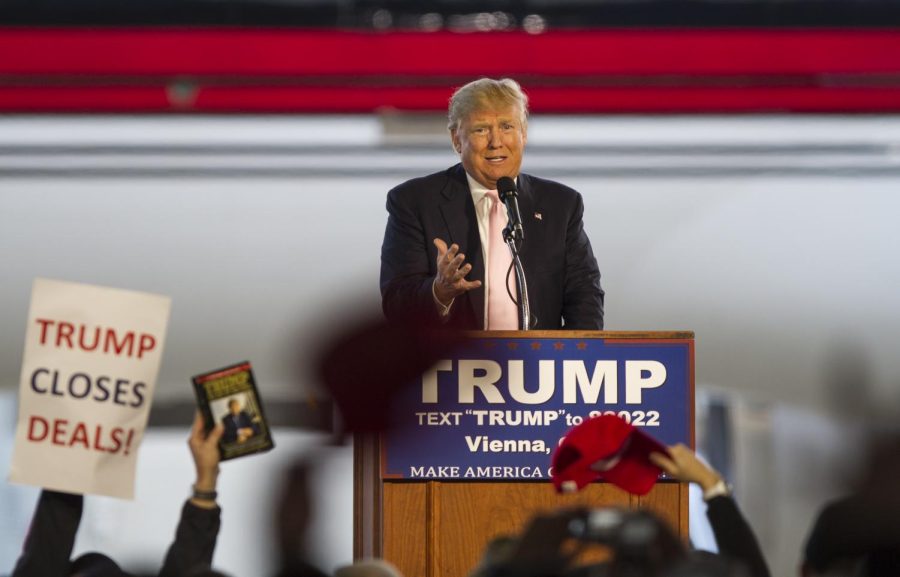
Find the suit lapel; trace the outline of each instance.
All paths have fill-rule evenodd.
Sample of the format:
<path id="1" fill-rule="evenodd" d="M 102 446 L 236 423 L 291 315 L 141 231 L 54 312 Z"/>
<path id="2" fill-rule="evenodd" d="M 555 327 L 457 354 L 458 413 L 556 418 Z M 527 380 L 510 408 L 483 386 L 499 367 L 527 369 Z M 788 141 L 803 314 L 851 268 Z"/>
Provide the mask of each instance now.
<path id="1" fill-rule="evenodd" d="M 457 165 L 449 170 L 450 176 L 448 183 L 442 193 L 443 197 L 440 210 L 448 231 L 447 243 L 457 243 L 466 256 L 466 261 L 472 264 L 472 270 L 466 278 L 470 280 L 485 280 L 485 268 L 475 208 L 462 165 Z M 469 291 L 466 295 L 476 317 L 478 330 L 484 326 L 484 314 L 485 298 L 483 288 Z"/>
<path id="2" fill-rule="evenodd" d="M 521 215 L 524 234 L 526 239 L 520 251 L 520 257 L 523 261 L 523 266 L 531 255 L 536 254 L 539 247 L 534 246 L 536 241 L 535 236 L 535 223 L 534 221 L 535 201 L 530 180 L 526 174 L 520 174 L 517 182 L 519 210 Z M 525 268 L 527 274 L 528 268 Z"/>

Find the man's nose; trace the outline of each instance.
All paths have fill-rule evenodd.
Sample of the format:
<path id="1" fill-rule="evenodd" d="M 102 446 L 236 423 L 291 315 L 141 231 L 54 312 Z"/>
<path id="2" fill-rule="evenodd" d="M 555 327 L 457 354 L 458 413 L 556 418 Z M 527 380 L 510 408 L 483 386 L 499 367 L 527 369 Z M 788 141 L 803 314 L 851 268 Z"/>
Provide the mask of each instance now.
<path id="1" fill-rule="evenodd" d="M 500 135 L 500 130 L 490 130 L 489 135 L 489 146 L 492 148 L 498 148 L 502 146 L 502 141 Z"/>

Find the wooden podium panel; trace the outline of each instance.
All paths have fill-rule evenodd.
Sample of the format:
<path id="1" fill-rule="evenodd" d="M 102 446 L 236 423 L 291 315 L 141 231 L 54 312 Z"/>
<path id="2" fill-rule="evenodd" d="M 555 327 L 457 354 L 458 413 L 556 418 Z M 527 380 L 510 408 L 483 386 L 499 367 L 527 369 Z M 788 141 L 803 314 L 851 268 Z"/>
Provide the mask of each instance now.
<path id="1" fill-rule="evenodd" d="M 487 482 L 479 483 L 424 481 L 388 481 L 383 484 L 382 505 L 385 512 L 379 548 L 374 546 L 368 551 L 356 550 L 357 557 L 380 556 L 396 565 L 405 576 L 440 577 L 466 577 L 479 562 L 485 547 L 495 537 L 520 533 L 534 514 L 570 506 L 647 508 L 659 514 L 686 540 L 688 531 L 687 486 L 679 483 L 659 483 L 644 497 L 632 496 L 608 483 L 596 483 L 573 495 L 558 495 L 548 482 Z"/>
<path id="2" fill-rule="evenodd" d="M 558 495 L 549 481 L 451 480 L 395 479 L 382 477 L 384 458 L 380 438 L 358 435 L 354 440 L 354 558 L 381 557 L 395 564 L 406 577 L 467 577 L 479 563 L 487 544 L 496 537 L 520 534 L 534 514 L 574 506 L 597 508 L 607 506 L 650 509 L 660 515 L 686 542 L 688 538 L 688 488 L 682 483 L 660 482 L 644 497 L 633 496 L 608 483 L 594 483 L 575 494 Z M 693 339 L 693 333 L 579 333 L 577 338 L 634 339 Z M 692 419 L 693 397 L 693 362 L 691 355 L 688 401 Z M 692 445 L 694 432 L 691 426 L 690 439 Z"/>
<path id="3" fill-rule="evenodd" d="M 429 536 L 430 519 L 429 506 L 431 489 L 429 483 L 407 482 L 385 483 L 383 490 L 383 501 L 385 510 L 392 512 L 384 518 L 384 537 L 381 555 L 375 554 L 366 556 L 379 556 L 395 564 L 405 576 L 419 575 L 424 576 L 430 574 L 428 569 L 433 552 L 433 530 Z"/>

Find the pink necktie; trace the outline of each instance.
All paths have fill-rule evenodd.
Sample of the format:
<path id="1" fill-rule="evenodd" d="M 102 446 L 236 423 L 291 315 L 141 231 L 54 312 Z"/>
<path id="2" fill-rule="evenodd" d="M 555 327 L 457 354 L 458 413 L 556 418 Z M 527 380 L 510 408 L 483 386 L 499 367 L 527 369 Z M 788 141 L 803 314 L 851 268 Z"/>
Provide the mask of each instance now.
<path id="1" fill-rule="evenodd" d="M 487 326 L 488 330 L 518 330 L 518 309 L 507 293 L 507 272 L 512 261 L 512 257 L 506 244 L 503 239 L 502 230 L 507 225 L 508 219 L 505 208 L 500 201 L 496 190 L 490 190 L 486 194 L 490 201 L 488 257 L 489 263 L 488 280 L 488 303 L 487 308 L 488 322 Z M 514 271 L 509 274 L 509 289 L 513 296 L 517 296 Z"/>

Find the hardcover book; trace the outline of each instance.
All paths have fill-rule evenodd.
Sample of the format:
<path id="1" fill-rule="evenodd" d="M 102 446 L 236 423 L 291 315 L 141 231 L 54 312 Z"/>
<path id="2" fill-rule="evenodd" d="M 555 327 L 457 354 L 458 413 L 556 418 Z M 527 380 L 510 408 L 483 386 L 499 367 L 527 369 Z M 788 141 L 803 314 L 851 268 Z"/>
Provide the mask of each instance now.
<path id="1" fill-rule="evenodd" d="M 222 461 L 272 449 L 274 444 L 264 413 L 249 361 L 230 366 L 192 377 L 199 407 L 203 415 L 208 430 L 212 429 L 216 423 L 221 423 L 225 430 L 219 444 Z"/>

